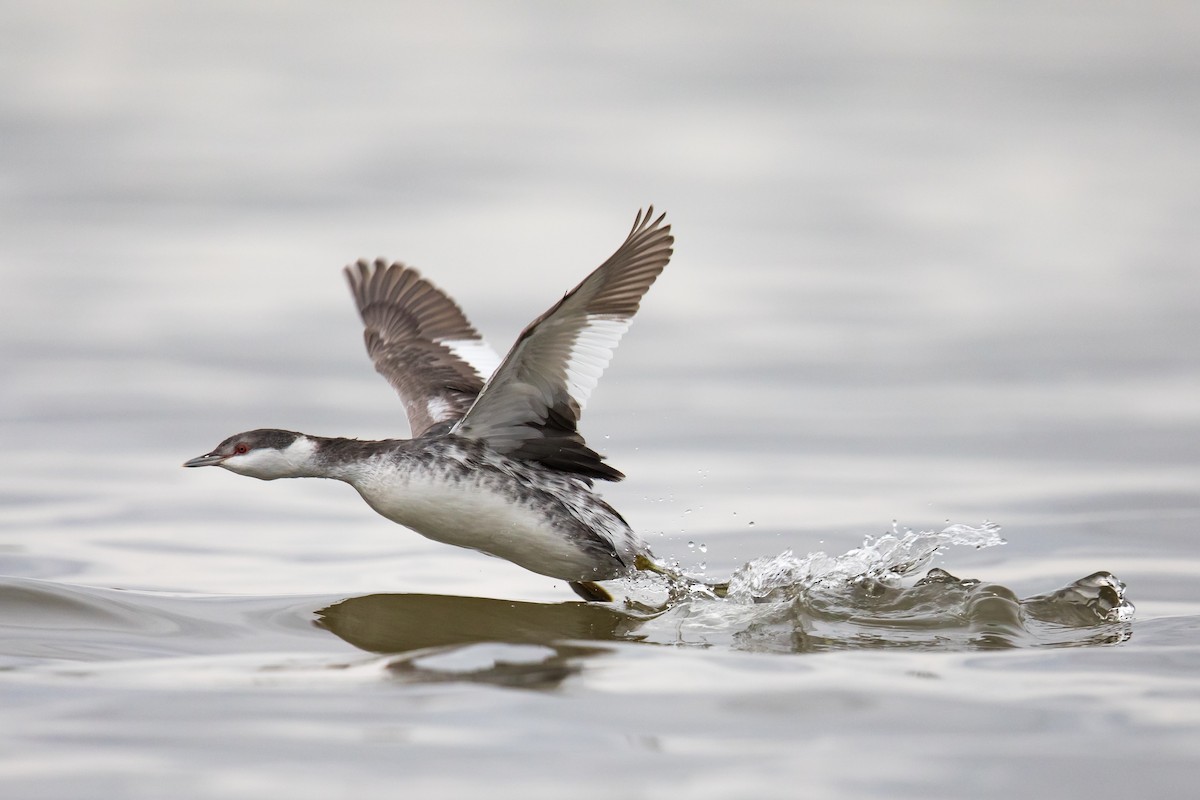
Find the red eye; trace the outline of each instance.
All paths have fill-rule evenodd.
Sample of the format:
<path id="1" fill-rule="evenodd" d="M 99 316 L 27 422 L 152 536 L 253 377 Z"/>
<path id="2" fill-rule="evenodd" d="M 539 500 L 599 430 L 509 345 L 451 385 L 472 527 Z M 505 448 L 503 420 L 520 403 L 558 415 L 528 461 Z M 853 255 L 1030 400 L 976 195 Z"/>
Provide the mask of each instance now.
<path id="1" fill-rule="evenodd" d="M 234 454 L 244 454 L 248 452 L 249 448 L 247 444 L 243 443 L 238 443 L 233 449 Z"/>

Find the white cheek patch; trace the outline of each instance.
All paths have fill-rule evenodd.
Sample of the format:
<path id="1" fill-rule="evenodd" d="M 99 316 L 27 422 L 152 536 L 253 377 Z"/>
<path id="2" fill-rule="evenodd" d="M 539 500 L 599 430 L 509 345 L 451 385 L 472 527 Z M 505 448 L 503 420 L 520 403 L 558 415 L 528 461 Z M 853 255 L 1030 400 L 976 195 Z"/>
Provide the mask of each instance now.
<path id="1" fill-rule="evenodd" d="M 266 449 L 251 451 L 245 454 L 232 456 L 221 462 L 220 467 L 235 473 L 265 480 L 269 480 L 282 477 L 280 473 L 286 464 L 281 451 Z"/>
<path id="2" fill-rule="evenodd" d="M 317 449 L 317 442 L 304 435 L 297 437 L 282 453 L 287 460 L 293 464 L 300 465 L 308 463 L 311 458 Z"/>
<path id="3" fill-rule="evenodd" d="M 310 474 L 309 467 L 311 459 L 317 448 L 316 442 L 306 437 L 300 436 L 284 450 L 268 448 L 257 449 L 243 455 L 235 455 L 224 460 L 220 466 L 232 472 L 265 480 L 293 477 L 300 477 Z"/>

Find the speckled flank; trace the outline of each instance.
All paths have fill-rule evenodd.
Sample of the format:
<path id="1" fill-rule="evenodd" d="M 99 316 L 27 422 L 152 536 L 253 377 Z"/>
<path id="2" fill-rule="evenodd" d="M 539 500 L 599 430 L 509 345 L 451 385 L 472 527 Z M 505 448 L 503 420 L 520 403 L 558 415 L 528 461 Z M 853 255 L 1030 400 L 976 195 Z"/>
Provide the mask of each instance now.
<path id="1" fill-rule="evenodd" d="M 586 481 L 546 469 L 535 463 L 504 458 L 480 442 L 442 436 L 408 440 L 367 441 L 313 438 L 319 444 L 313 460 L 324 475 L 351 483 L 376 512 L 435 541 L 477 550 L 515 563 L 537 573 L 570 580 L 607 580 L 629 572 L 637 555 L 649 552 L 619 514 L 593 492 Z"/>

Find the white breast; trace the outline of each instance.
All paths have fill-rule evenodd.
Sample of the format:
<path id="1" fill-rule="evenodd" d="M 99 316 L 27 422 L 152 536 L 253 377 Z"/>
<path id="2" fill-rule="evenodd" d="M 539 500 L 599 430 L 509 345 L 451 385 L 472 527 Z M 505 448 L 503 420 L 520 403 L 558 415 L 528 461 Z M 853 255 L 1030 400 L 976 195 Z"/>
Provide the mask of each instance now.
<path id="1" fill-rule="evenodd" d="M 566 527 L 555 524 L 554 516 L 536 503 L 496 489 L 496 484 L 484 476 L 447 480 L 446 475 L 430 470 L 401 469 L 386 460 L 373 463 L 348 480 L 375 511 L 391 520 L 439 542 L 480 551 L 512 562 L 537 573 L 572 581 L 610 579 L 622 572 L 616 559 L 600 559 L 579 545 Z M 623 531 L 614 531 L 623 542 L 628 535 Z"/>

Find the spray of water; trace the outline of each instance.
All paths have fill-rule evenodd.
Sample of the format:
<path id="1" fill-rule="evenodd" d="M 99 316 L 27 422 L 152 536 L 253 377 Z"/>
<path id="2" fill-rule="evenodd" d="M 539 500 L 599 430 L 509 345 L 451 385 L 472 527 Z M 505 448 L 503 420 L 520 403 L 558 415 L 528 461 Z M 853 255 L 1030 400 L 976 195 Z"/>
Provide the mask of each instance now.
<path id="1" fill-rule="evenodd" d="M 1127 638 L 1134 607 L 1125 595 L 1125 585 L 1108 572 L 1097 572 L 1053 592 L 1022 600 L 1005 587 L 975 579 L 961 579 L 940 568 L 932 568 L 922 577 L 916 574 L 937 555 L 955 547 L 985 548 L 1005 544 L 995 523 L 974 526 L 955 523 L 937 531 L 914 531 L 897 527 L 879 538 L 867 537 L 862 545 L 836 557 L 820 551 L 797 557 L 792 551 L 752 560 L 734 572 L 727 583 L 717 584 L 669 570 L 657 585 L 667 596 L 658 602 L 634 599 L 631 606 L 652 611 L 655 616 L 641 631 L 651 638 L 678 644 L 722 644 L 749 649 L 795 652 L 853 647 L 992 648 L 1026 646 L 1066 646 L 1115 642 Z M 645 598 L 650 582 L 644 581 L 631 594 Z"/>
<path id="2" fill-rule="evenodd" d="M 966 546 L 982 548 L 1005 544 L 995 523 L 986 523 L 977 527 L 960 524 L 951 525 L 940 531 L 900 531 L 893 525 L 893 532 L 875 539 L 868 536 L 863 545 L 838 556 L 831 556 L 819 551 L 799 558 L 788 550 L 776 556 L 756 559 L 743 566 L 731 576 L 726 594 L 729 600 L 740 603 L 755 602 L 779 593 L 795 593 L 822 583 L 869 579 L 893 585 L 901 578 L 924 566 L 940 551 L 949 546 Z"/>

